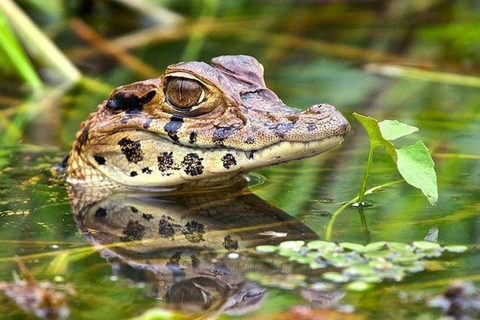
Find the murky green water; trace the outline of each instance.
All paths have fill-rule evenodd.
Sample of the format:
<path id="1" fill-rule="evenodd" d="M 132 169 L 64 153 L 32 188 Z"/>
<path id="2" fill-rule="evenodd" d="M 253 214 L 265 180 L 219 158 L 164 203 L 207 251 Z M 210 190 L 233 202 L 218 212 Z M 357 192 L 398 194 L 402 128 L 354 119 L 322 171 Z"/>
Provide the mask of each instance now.
<path id="1" fill-rule="evenodd" d="M 98 2 L 79 1 L 66 7 L 59 4 L 46 9 L 32 1 L 18 1 L 24 8 L 89 79 L 65 92 L 57 89 L 38 95 L 32 95 L 11 70 L 5 69 L 0 81 L 1 124 L 0 183 L 0 282 L 11 282 L 16 265 L 13 256 L 19 256 L 35 279 L 70 285 L 77 293 L 68 299 L 72 319 L 118 319 L 138 316 L 148 309 L 174 300 L 176 289 L 187 298 L 207 301 L 211 318 L 225 312 L 243 314 L 244 319 L 284 318 L 300 308 L 309 316 L 393 319 L 434 319 L 440 317 L 441 311 L 427 306 L 427 301 L 444 290 L 455 279 L 478 283 L 480 259 L 477 249 L 479 241 L 480 124 L 479 59 L 479 7 L 466 1 L 431 1 L 345 3 L 242 1 L 215 3 L 168 1 L 166 6 L 183 17 L 184 23 L 177 26 L 170 20 L 159 21 L 110 1 Z M 221 54 L 250 54 L 264 64 L 266 82 L 288 105 L 304 108 L 319 102 L 327 102 L 337 107 L 352 123 L 353 131 L 341 146 L 321 156 L 260 170 L 251 176 L 252 192 L 274 208 L 252 196 L 232 196 L 229 203 L 218 204 L 216 199 L 200 203 L 221 213 L 220 220 L 202 220 L 213 236 L 203 240 L 209 249 L 185 248 L 183 258 L 194 256 L 200 259 L 206 269 L 221 268 L 211 261 L 226 261 L 222 266 L 228 276 L 215 269 L 218 283 L 188 284 L 181 282 L 191 276 L 182 261 L 173 269 L 175 244 L 163 242 L 154 237 L 153 246 L 116 246 L 108 236 L 126 231 L 111 216 L 100 226 L 101 211 L 90 209 L 75 221 L 63 178 L 50 170 L 67 152 L 81 121 L 107 96 L 110 88 L 148 77 L 148 68 L 136 68 L 118 62 L 79 39 L 72 17 L 80 18 L 118 46 L 124 45 L 136 59 L 160 74 L 167 65 L 182 60 L 208 60 Z M 438 242 L 444 245 L 463 244 L 472 248 L 466 253 L 430 260 L 425 271 L 409 275 L 399 282 L 388 281 L 361 292 L 349 291 L 340 286 L 328 297 L 318 298 L 305 288 L 290 290 L 258 286 L 243 276 L 253 270 L 274 274 L 307 274 L 307 284 L 318 282 L 322 275 L 283 262 L 263 260 L 241 250 L 239 259 L 219 258 L 212 253 L 224 248 L 225 236 L 237 225 L 241 248 L 283 240 L 259 235 L 283 218 L 296 238 L 314 238 L 306 226 L 323 239 L 332 213 L 359 192 L 368 152 L 368 137 L 351 115 L 353 111 L 381 119 L 395 119 L 421 128 L 417 134 L 399 141 L 401 146 L 422 139 L 430 149 L 436 164 L 440 202 L 433 208 L 420 191 L 403 182 L 384 188 L 366 198 L 373 206 L 364 209 L 366 223 L 362 224 L 357 208 L 349 208 L 337 216 L 333 224 L 331 241 L 363 243 L 381 241 L 411 242 L 422 240 L 433 226 L 439 227 Z M 105 202 L 102 208 L 136 208 L 145 214 L 168 209 L 169 215 L 193 209 L 195 219 L 205 214 L 192 199 L 159 199 L 146 196 L 140 199 L 126 197 Z M 386 152 L 377 152 L 368 188 L 401 179 Z M 23 319 L 25 315 L 12 300 L 3 297 L 0 301 L 0 319 Z M 48 86 L 56 88 L 61 79 L 54 69 L 35 61 Z M 239 222 L 228 217 L 243 212 L 263 218 L 249 218 Z M 208 287 L 210 296 L 194 292 L 199 286 Z M 131 212 L 122 211 L 123 226 L 129 221 Z M 213 297 L 228 297 L 228 303 Z M 248 224 L 256 227 L 251 233 Z"/>

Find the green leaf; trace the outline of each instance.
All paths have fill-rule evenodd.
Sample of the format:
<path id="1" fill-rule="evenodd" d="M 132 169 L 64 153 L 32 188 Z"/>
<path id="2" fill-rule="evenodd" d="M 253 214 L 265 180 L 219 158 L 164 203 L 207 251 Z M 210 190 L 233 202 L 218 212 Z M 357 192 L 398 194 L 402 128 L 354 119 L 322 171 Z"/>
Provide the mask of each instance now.
<path id="1" fill-rule="evenodd" d="M 81 75 L 77 68 L 72 63 L 55 45 L 45 34 L 16 3 L 15 1 L 0 1 L 0 10 L 3 14 L 3 18 L 7 17 L 12 29 L 15 30 L 17 37 L 25 46 L 30 55 L 39 63 L 48 67 L 54 70 L 63 76 L 64 80 L 70 84 L 77 82 L 80 79 Z"/>
<path id="2" fill-rule="evenodd" d="M 427 198 L 430 203 L 435 206 L 438 200 L 437 180 L 434 168 L 435 163 L 431 157 L 428 149 L 422 141 L 418 141 L 413 145 L 405 146 L 398 150 L 396 150 L 398 159 L 397 163 L 397 167 L 400 173 L 407 183 L 421 190 Z"/>
<path id="3" fill-rule="evenodd" d="M 18 42 L 8 23 L 6 18 L 1 9 L 0 10 L 0 48 L 5 54 L 10 62 L 14 67 L 19 75 L 33 88 L 39 89 L 38 88 L 42 87 L 42 83 L 26 53 Z"/>
<path id="4" fill-rule="evenodd" d="M 411 126 L 400 122 L 396 120 L 385 120 L 379 123 L 378 123 L 382 136 L 387 140 L 394 140 L 401 137 L 409 135 L 419 130 L 417 127 Z"/>
<path id="5" fill-rule="evenodd" d="M 397 162 L 397 154 L 393 144 L 386 140 L 382 135 L 379 125 L 378 121 L 370 117 L 364 116 L 357 113 L 353 113 L 353 114 L 366 130 L 369 136 L 372 147 L 375 148 L 380 146 L 384 147 L 390 156 Z"/>
<path id="6" fill-rule="evenodd" d="M 449 246 L 445 246 L 445 250 L 449 252 L 460 253 L 464 252 L 468 250 L 468 247 L 463 245 L 451 245 Z"/>
<path id="7" fill-rule="evenodd" d="M 346 249 L 357 252 L 364 252 L 366 247 L 360 244 L 347 242 L 342 242 L 344 243 L 339 243 L 340 246 Z"/>
<path id="8" fill-rule="evenodd" d="M 277 251 L 279 249 L 275 246 L 271 245 L 260 245 L 255 248 L 256 250 L 257 251 L 265 253 L 269 253 Z"/>
<path id="9" fill-rule="evenodd" d="M 133 319 L 136 320 L 162 320 L 181 319 L 171 311 L 166 310 L 158 308 L 154 308 L 148 310 L 140 316 Z"/>
<path id="10" fill-rule="evenodd" d="M 295 251 L 300 251 L 301 247 L 306 243 L 303 241 L 299 240 L 297 241 L 287 241 L 280 243 L 279 247 L 281 250 L 283 249 Z"/>
<path id="11" fill-rule="evenodd" d="M 354 281 L 346 286 L 346 289 L 352 291 L 359 291 L 359 292 L 368 290 L 368 289 L 372 288 L 372 284 L 364 282 L 365 281 Z"/>
<path id="12" fill-rule="evenodd" d="M 419 249 L 426 251 L 438 250 L 442 247 L 437 243 L 426 241 L 417 241 L 412 243 L 412 244 Z"/>

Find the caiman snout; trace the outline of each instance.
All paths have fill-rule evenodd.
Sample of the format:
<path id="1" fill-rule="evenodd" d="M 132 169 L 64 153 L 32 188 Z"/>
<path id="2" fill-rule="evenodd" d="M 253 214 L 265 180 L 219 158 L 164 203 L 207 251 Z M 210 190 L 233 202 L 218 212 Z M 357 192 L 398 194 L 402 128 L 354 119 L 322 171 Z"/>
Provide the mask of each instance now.
<path id="1" fill-rule="evenodd" d="M 317 121 L 321 121 L 323 125 L 327 126 L 323 129 L 330 130 L 333 135 L 346 136 L 351 130 L 351 125 L 343 115 L 332 106 L 328 104 L 316 104 L 302 112 L 306 115 L 313 115 Z"/>
<path id="2" fill-rule="evenodd" d="M 276 114 L 278 117 L 270 127 L 271 132 L 282 140 L 304 142 L 322 140 L 327 138 L 336 137 L 342 138 L 350 132 L 351 128 L 349 123 L 341 113 L 336 110 L 333 106 L 326 104 L 317 104 L 305 110 L 292 113 L 293 109 L 286 106 L 284 111 Z M 289 113 L 286 112 L 288 107 Z"/>

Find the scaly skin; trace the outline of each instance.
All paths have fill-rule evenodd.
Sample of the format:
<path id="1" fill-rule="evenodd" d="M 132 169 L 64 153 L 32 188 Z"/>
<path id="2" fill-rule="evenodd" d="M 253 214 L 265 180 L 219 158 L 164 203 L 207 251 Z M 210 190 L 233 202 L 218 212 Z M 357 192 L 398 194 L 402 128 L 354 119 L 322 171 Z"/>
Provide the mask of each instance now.
<path id="1" fill-rule="evenodd" d="M 212 66 L 202 62 L 179 63 L 168 67 L 161 77 L 118 87 L 82 125 L 70 152 L 68 164 L 68 180 L 72 185 L 95 186 L 115 189 L 136 188 L 154 188 L 173 189 L 189 186 L 222 185 L 240 173 L 259 168 L 319 154 L 341 143 L 344 137 L 351 129 L 346 119 L 330 105 L 320 104 L 303 111 L 288 107 L 270 90 L 266 87 L 263 78 L 263 67 L 254 58 L 247 56 L 223 56 L 212 59 Z"/>

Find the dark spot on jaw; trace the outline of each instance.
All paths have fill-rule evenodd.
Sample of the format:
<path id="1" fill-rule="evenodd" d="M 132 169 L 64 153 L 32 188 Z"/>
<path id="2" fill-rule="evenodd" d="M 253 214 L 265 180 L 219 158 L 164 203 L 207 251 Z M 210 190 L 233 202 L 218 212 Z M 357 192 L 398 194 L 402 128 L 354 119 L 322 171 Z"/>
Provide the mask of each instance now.
<path id="1" fill-rule="evenodd" d="M 221 143 L 230 136 L 235 133 L 236 129 L 237 128 L 231 127 L 219 127 L 214 131 L 212 139 L 213 142 Z"/>
<path id="2" fill-rule="evenodd" d="M 224 248 L 230 251 L 233 251 L 238 249 L 238 241 L 233 239 L 232 239 L 230 235 L 228 235 L 224 238 L 224 242 L 223 244 Z"/>
<path id="3" fill-rule="evenodd" d="M 144 167 L 146 168 L 142 168 L 142 173 L 151 174 L 153 171 L 148 167 Z"/>
<path id="4" fill-rule="evenodd" d="M 180 231 L 181 227 L 180 225 L 174 223 L 173 219 L 164 215 L 160 218 L 159 225 L 159 235 L 166 238 L 174 236 L 176 232 Z"/>
<path id="5" fill-rule="evenodd" d="M 203 174 L 204 167 L 202 163 L 203 158 L 200 158 L 197 154 L 193 153 L 188 153 L 184 158 L 181 163 L 184 167 L 184 169 L 185 173 L 191 176 L 197 176 Z"/>
<path id="6" fill-rule="evenodd" d="M 135 207 L 131 206 L 130 209 L 133 213 L 138 213 L 138 209 Z"/>
<path id="7" fill-rule="evenodd" d="M 147 119 L 143 124 L 143 128 L 146 129 L 148 129 L 150 127 L 152 120 L 153 119 Z"/>
<path id="8" fill-rule="evenodd" d="M 97 209 L 95 213 L 95 218 L 103 218 L 107 216 L 107 210 L 105 208 L 101 208 L 101 207 Z"/>
<path id="9" fill-rule="evenodd" d="M 130 139 L 126 138 L 124 138 L 119 141 L 118 145 L 120 145 L 122 153 L 126 156 L 128 162 L 138 163 L 138 162 L 143 160 L 143 152 L 141 149 L 141 145 L 139 141 L 134 141 Z"/>
<path id="10" fill-rule="evenodd" d="M 253 159 L 254 157 L 254 152 L 256 151 L 245 151 L 245 155 L 247 159 Z"/>
<path id="11" fill-rule="evenodd" d="M 246 144 L 253 144 L 255 141 L 256 140 L 252 137 L 247 137 L 245 141 Z"/>
<path id="12" fill-rule="evenodd" d="M 131 171 L 130 174 L 131 177 L 134 177 L 138 175 L 139 174 L 135 171 Z"/>
<path id="13" fill-rule="evenodd" d="M 103 157 L 99 156 L 94 156 L 95 161 L 100 165 L 105 165 L 106 161 L 107 160 Z"/>
<path id="14" fill-rule="evenodd" d="M 294 123 L 290 122 L 286 122 L 288 123 L 281 123 L 273 127 L 272 129 L 274 132 L 274 134 L 282 138 L 284 138 L 286 134 L 287 133 L 294 127 Z"/>
<path id="15" fill-rule="evenodd" d="M 229 169 L 230 169 L 230 167 L 237 165 L 237 162 L 235 158 L 231 153 L 227 153 L 222 159 L 223 164 L 224 168 Z"/>
<path id="16" fill-rule="evenodd" d="M 317 126 L 315 124 L 311 123 L 312 124 L 308 124 L 307 129 L 310 133 L 311 132 L 317 130 Z"/>
<path id="17" fill-rule="evenodd" d="M 147 214 L 143 213 L 142 215 L 142 219 L 143 218 L 148 221 L 149 221 L 154 218 L 152 214 Z"/>
<path id="18" fill-rule="evenodd" d="M 195 132 L 191 132 L 189 138 L 189 143 L 193 144 L 194 143 L 197 141 L 197 133 Z"/>
<path id="19" fill-rule="evenodd" d="M 186 236 L 184 237 L 190 242 L 195 243 L 199 243 L 199 242 L 204 240 L 203 237 L 204 233 L 205 233 L 204 229 L 204 225 L 196 221 L 188 221 L 182 229 L 182 233 Z"/>
<path id="20" fill-rule="evenodd" d="M 126 227 L 122 232 L 123 236 L 120 237 L 120 240 L 124 242 L 142 240 L 142 239 L 145 234 L 145 227 L 142 225 L 137 221 L 129 220 L 129 221 Z"/>
<path id="21" fill-rule="evenodd" d="M 183 117 L 177 115 L 173 115 L 168 123 L 164 125 L 164 130 L 173 141 L 177 142 L 179 139 L 177 133 L 180 128 L 183 124 Z"/>
<path id="22" fill-rule="evenodd" d="M 159 156 L 157 157 L 158 165 L 160 172 L 164 172 L 169 170 L 173 168 L 173 153 L 171 152 L 164 152 Z"/>

